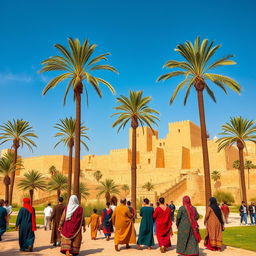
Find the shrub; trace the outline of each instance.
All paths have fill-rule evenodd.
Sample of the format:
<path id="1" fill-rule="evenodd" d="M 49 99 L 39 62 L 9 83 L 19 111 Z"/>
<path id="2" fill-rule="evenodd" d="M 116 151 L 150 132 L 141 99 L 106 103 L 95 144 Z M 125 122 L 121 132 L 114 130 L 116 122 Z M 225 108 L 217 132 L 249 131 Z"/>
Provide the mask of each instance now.
<path id="1" fill-rule="evenodd" d="M 224 201 L 228 203 L 226 204 L 231 204 L 235 202 L 233 195 L 229 192 L 219 191 L 215 193 L 214 196 L 215 198 L 216 196 L 217 201 L 220 203 Z"/>
<path id="2" fill-rule="evenodd" d="M 85 204 L 80 205 L 84 208 L 85 216 L 86 217 L 90 217 L 93 212 L 93 209 L 97 209 L 97 214 L 101 215 L 103 209 L 106 207 L 104 203 L 102 202 L 94 202 L 96 203 L 91 203 L 84 205 Z"/>

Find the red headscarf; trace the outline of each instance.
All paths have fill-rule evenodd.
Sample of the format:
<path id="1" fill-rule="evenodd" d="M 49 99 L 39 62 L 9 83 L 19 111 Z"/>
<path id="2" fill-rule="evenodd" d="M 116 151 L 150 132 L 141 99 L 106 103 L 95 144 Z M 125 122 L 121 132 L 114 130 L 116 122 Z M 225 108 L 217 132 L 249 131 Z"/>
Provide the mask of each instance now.
<path id="1" fill-rule="evenodd" d="M 24 198 L 23 201 L 23 207 L 27 209 L 30 213 L 32 217 L 32 231 L 36 231 L 36 221 L 34 208 L 31 205 L 31 203 L 29 198 Z"/>
<path id="2" fill-rule="evenodd" d="M 199 232 L 199 226 L 196 219 L 196 215 L 195 210 L 192 205 L 189 196 L 184 196 L 183 199 L 183 205 L 185 208 L 187 212 L 191 225 L 195 238 L 198 243 L 201 241 L 201 236 Z"/>

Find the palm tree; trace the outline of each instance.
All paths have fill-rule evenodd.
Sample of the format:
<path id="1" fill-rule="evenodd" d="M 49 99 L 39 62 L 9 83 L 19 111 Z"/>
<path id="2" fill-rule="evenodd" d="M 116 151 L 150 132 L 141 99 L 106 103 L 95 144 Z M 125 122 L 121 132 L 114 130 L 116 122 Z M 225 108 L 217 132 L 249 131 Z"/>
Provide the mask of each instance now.
<path id="1" fill-rule="evenodd" d="M 67 177 L 60 173 L 56 173 L 49 182 L 48 184 L 48 188 L 46 188 L 50 191 L 57 191 L 57 200 L 60 197 L 61 193 L 61 191 L 66 190 L 67 190 Z"/>
<path id="2" fill-rule="evenodd" d="M 69 148 L 69 163 L 68 180 L 67 199 L 68 197 L 68 200 L 71 195 L 72 179 L 72 171 L 73 153 L 73 149 L 75 137 L 75 121 L 76 120 L 71 117 L 70 118 L 60 119 L 60 122 L 55 124 L 54 128 L 55 128 L 59 131 L 54 136 L 60 139 L 57 144 L 53 147 L 55 148 L 61 143 L 62 143 L 67 147 Z M 82 124 L 81 123 L 80 130 L 80 135 L 81 137 L 89 140 L 89 138 L 86 134 L 88 129 Z M 84 146 L 86 150 L 89 150 L 87 145 L 83 139 L 81 139 L 81 142 Z"/>
<path id="3" fill-rule="evenodd" d="M 99 182 L 103 175 L 102 175 L 101 171 L 97 170 L 98 171 L 95 171 L 93 175 L 97 182 Z"/>
<path id="4" fill-rule="evenodd" d="M 30 170 L 32 171 L 29 171 L 24 174 L 24 178 L 19 182 L 18 186 L 21 190 L 25 191 L 29 191 L 31 202 L 32 204 L 33 202 L 34 189 L 35 190 L 42 190 L 44 191 L 47 187 L 45 179 L 42 174 L 35 170 Z"/>
<path id="5" fill-rule="evenodd" d="M 132 132 L 132 152 L 131 175 L 131 195 L 132 207 L 136 210 L 136 196 L 137 178 L 136 169 L 137 171 L 136 160 L 136 151 L 137 145 L 136 134 L 136 130 L 139 124 L 143 127 L 144 124 L 148 126 L 152 129 L 152 124 L 157 125 L 156 121 L 160 119 L 156 116 L 160 113 L 149 107 L 148 104 L 151 100 L 151 96 L 143 97 L 143 91 L 130 91 L 129 96 L 128 97 L 122 95 L 117 98 L 117 102 L 118 106 L 114 108 L 119 112 L 113 114 L 112 116 L 118 116 L 117 120 L 113 123 L 112 127 L 119 126 L 118 131 L 122 128 L 124 128 L 129 121 L 131 122 Z"/>
<path id="6" fill-rule="evenodd" d="M 246 146 L 246 141 L 250 141 L 256 143 L 256 128 L 255 121 L 253 120 L 243 119 L 241 116 L 239 117 L 230 118 L 230 122 L 223 125 L 222 126 L 222 131 L 224 131 L 219 134 L 223 136 L 215 142 L 219 143 L 218 147 L 218 151 L 236 144 L 237 147 L 239 152 L 239 161 L 240 177 L 242 196 L 242 200 L 246 202 L 247 202 L 246 189 L 245 181 L 244 166 L 244 159 L 243 150 Z"/>
<path id="7" fill-rule="evenodd" d="M 240 169 L 240 161 L 239 160 L 235 160 L 233 163 L 233 168 L 236 169 Z"/>
<path id="8" fill-rule="evenodd" d="M 6 143 L 4 142 L 12 141 L 12 147 L 14 150 L 14 157 L 13 161 L 15 166 L 16 166 L 18 154 L 18 149 L 21 145 L 22 148 L 25 144 L 32 152 L 33 150 L 32 146 L 33 147 L 37 147 L 36 146 L 35 142 L 30 138 L 37 138 L 37 135 L 33 132 L 32 128 L 29 123 L 29 122 L 22 119 L 17 119 L 12 122 L 8 120 L 7 122 L 0 126 L 0 141 L 1 141 L 0 145 Z M 15 171 L 13 171 L 11 175 L 10 194 L 10 204 L 12 204 L 13 192 L 15 180 Z"/>
<path id="9" fill-rule="evenodd" d="M 215 181 L 213 182 L 217 182 L 221 177 L 221 175 L 219 171 L 215 170 L 211 173 L 211 179 Z"/>
<path id="10" fill-rule="evenodd" d="M 130 189 L 129 185 L 127 184 L 123 184 L 121 188 L 125 193 L 126 197 L 128 193 L 129 193 Z"/>
<path id="11" fill-rule="evenodd" d="M 146 182 L 142 187 L 144 189 L 148 191 L 149 192 L 153 190 L 155 186 L 150 182 Z"/>
<path id="12" fill-rule="evenodd" d="M 248 189 L 250 189 L 250 169 L 253 169 L 254 167 L 254 165 L 251 160 L 246 160 L 245 163 L 245 167 L 248 171 Z"/>
<path id="13" fill-rule="evenodd" d="M 80 195 L 83 199 L 87 200 L 88 196 L 90 195 L 89 190 L 85 183 L 82 183 L 81 181 L 80 186 Z"/>
<path id="14" fill-rule="evenodd" d="M 58 173 L 58 171 L 54 165 L 52 165 L 51 167 L 50 165 L 49 172 L 49 173 L 51 176 L 52 177 Z"/>
<path id="15" fill-rule="evenodd" d="M 112 179 L 105 179 L 105 181 L 101 181 L 100 183 L 101 185 L 96 188 L 99 192 L 97 196 L 98 197 L 99 197 L 104 194 L 105 194 L 106 202 L 110 202 L 111 194 L 119 194 L 120 192 L 117 185 L 115 183 Z"/>
<path id="16" fill-rule="evenodd" d="M 4 177 L 3 182 L 5 186 L 5 200 L 9 200 L 9 186 L 11 182 L 10 175 L 18 168 L 16 167 L 18 164 L 19 168 L 20 168 L 22 164 L 21 161 L 17 161 L 17 163 L 15 166 L 13 162 L 14 157 L 14 153 L 10 150 L 8 152 L 3 155 L 4 156 L 0 158 L 0 175 L 1 173 Z"/>
<path id="17" fill-rule="evenodd" d="M 233 57 L 233 55 L 228 55 L 211 63 L 212 58 L 221 45 L 214 46 L 214 42 L 210 42 L 205 38 L 201 43 L 200 37 L 197 37 L 194 43 L 188 41 L 183 44 L 179 44 L 175 50 L 185 59 L 182 61 L 170 60 L 163 66 L 172 69 L 177 69 L 177 70 L 170 72 L 159 77 L 157 81 L 169 79 L 173 77 L 182 75 L 186 78 L 177 85 L 170 100 L 170 104 L 172 104 L 177 94 L 183 87 L 187 86 L 184 101 L 185 106 L 192 87 L 194 87 L 197 93 L 198 106 L 199 112 L 201 132 L 201 137 L 204 169 L 205 189 L 205 201 L 207 206 L 209 199 L 211 196 L 211 188 L 210 171 L 207 140 L 208 136 L 206 128 L 204 104 L 203 92 L 206 91 L 215 103 L 216 99 L 214 93 L 207 82 L 208 81 L 212 82 L 220 88 L 227 94 L 226 86 L 238 93 L 240 92 L 240 85 L 230 77 L 213 73 L 209 73 L 213 69 L 223 66 L 237 64 L 233 61 L 229 59 Z"/>
<path id="18" fill-rule="evenodd" d="M 109 53 L 102 54 L 92 58 L 96 45 L 94 44 L 89 44 L 88 40 L 85 40 L 82 45 L 78 39 L 68 38 L 69 49 L 57 43 L 55 46 L 60 53 L 60 55 L 50 57 L 42 62 L 43 67 L 40 72 L 57 71 L 63 72 L 51 80 L 46 86 L 43 91 L 43 95 L 46 94 L 49 89 L 53 88 L 63 81 L 68 81 L 64 97 L 64 103 L 65 105 L 67 95 L 71 87 L 74 92 L 74 97 L 76 105 L 75 146 L 75 160 L 74 183 L 74 194 L 79 195 L 80 150 L 80 137 L 81 115 L 81 96 L 84 88 L 88 99 L 87 85 L 91 85 L 98 95 L 102 98 L 102 93 L 99 86 L 101 84 L 106 85 L 112 93 L 116 92 L 110 83 L 103 79 L 92 75 L 93 71 L 102 70 L 107 70 L 117 72 L 115 68 L 109 65 L 100 65 L 99 62 L 103 60 L 107 61 L 107 57 Z"/>

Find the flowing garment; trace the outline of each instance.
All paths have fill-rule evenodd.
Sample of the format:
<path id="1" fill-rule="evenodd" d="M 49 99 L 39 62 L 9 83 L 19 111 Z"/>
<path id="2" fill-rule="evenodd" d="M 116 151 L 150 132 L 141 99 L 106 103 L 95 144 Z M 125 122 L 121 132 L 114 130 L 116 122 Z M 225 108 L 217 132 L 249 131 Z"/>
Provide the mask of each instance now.
<path id="1" fill-rule="evenodd" d="M 118 206 L 117 206 L 112 216 L 113 223 L 115 227 L 115 234 L 114 241 L 115 245 L 122 244 L 128 244 L 130 243 L 135 244 L 136 242 L 136 238 L 135 233 L 134 224 L 132 220 L 133 215 L 131 213 L 128 207 L 122 204 Z"/>
<path id="2" fill-rule="evenodd" d="M 198 245 L 201 240 L 201 237 L 199 231 L 199 226 L 197 222 L 198 218 L 199 220 L 199 215 L 196 209 L 196 208 L 191 205 L 190 199 L 187 195 L 183 199 L 183 206 L 180 207 L 176 218 L 176 224 L 178 228 L 177 248 L 176 251 L 178 255 L 193 256 L 191 255 L 195 256 L 199 255 L 199 245 Z"/>
<path id="3" fill-rule="evenodd" d="M 105 236 L 106 237 L 110 237 L 112 232 L 113 232 L 113 227 L 111 219 L 109 222 L 109 220 L 112 216 L 113 212 L 112 209 L 108 208 L 105 208 L 102 212 L 102 216 L 101 221 L 103 225 L 103 232 Z"/>
<path id="4" fill-rule="evenodd" d="M 7 212 L 5 208 L 1 206 L 0 209 L 0 238 L 6 231 L 7 225 L 6 220 Z"/>
<path id="5" fill-rule="evenodd" d="M 90 216 L 90 218 L 88 224 L 89 226 L 90 224 L 91 232 L 91 239 L 96 239 L 99 225 L 100 225 L 100 219 L 99 215 L 98 215 L 94 213 Z"/>
<path id="6" fill-rule="evenodd" d="M 55 243 L 54 244 L 61 241 L 61 238 L 60 231 L 58 230 L 61 217 L 65 208 L 66 207 L 62 204 L 59 204 L 54 207 L 53 212 L 51 218 L 52 224 L 53 224 L 52 228 L 51 239 L 51 243 Z"/>
<path id="7" fill-rule="evenodd" d="M 206 234 L 204 244 L 205 245 L 207 249 L 215 251 L 219 250 L 220 252 L 222 245 L 222 232 L 224 224 L 222 217 L 221 211 L 218 206 L 217 203 L 216 198 L 214 201 L 211 197 L 211 202 L 212 202 L 209 207 L 207 207 L 205 218 L 204 222 L 206 226 Z"/>
<path id="8" fill-rule="evenodd" d="M 35 234 L 34 231 L 36 231 L 36 224 L 35 211 L 33 207 L 32 207 L 30 203 L 30 199 L 24 197 L 23 202 L 23 208 L 21 208 L 18 214 L 16 222 L 16 227 L 19 227 L 19 241 L 20 249 L 23 251 L 34 248 L 33 247 L 35 238 Z"/>
<path id="9" fill-rule="evenodd" d="M 171 246 L 170 237 L 172 232 L 172 228 L 171 211 L 169 207 L 165 207 L 167 208 L 164 210 L 160 207 L 157 207 L 154 212 L 153 217 L 155 219 L 156 223 L 156 234 L 159 245 L 161 247 L 163 246 L 167 248 Z"/>
<path id="10" fill-rule="evenodd" d="M 153 218 L 154 208 L 152 207 L 145 206 L 141 208 L 140 213 L 141 218 L 142 216 L 139 232 L 139 236 L 137 242 L 138 245 L 143 245 L 150 246 L 148 247 L 154 246 L 153 227 Z"/>
<path id="11" fill-rule="evenodd" d="M 230 211 L 228 206 L 224 204 L 224 205 L 221 206 L 221 210 L 225 219 L 226 225 L 228 223 L 228 219 Z"/>

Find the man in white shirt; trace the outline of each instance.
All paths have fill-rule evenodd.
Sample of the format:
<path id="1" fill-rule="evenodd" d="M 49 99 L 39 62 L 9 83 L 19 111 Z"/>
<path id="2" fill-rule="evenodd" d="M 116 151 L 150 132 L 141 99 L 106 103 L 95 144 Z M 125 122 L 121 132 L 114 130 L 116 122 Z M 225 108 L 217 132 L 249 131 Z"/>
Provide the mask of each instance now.
<path id="1" fill-rule="evenodd" d="M 8 200 L 6 200 L 5 203 L 4 209 L 5 208 L 7 212 L 7 221 L 6 219 L 7 223 L 6 224 L 8 230 L 9 228 L 9 224 L 10 216 L 12 212 L 12 206 L 10 205 Z"/>
<path id="2" fill-rule="evenodd" d="M 53 210 L 51 206 L 51 203 L 48 203 L 48 205 L 44 210 L 44 216 L 45 230 L 49 230 L 47 229 L 51 230 L 51 218 Z"/>

